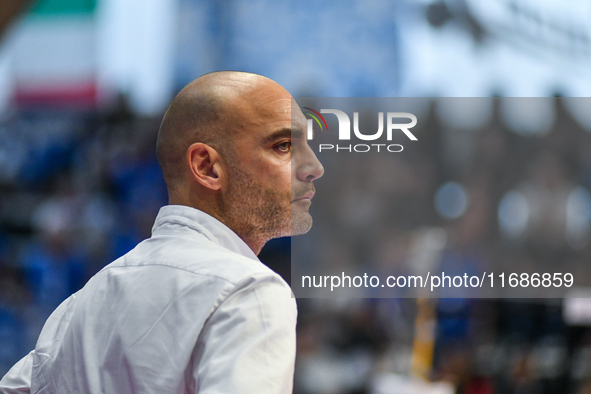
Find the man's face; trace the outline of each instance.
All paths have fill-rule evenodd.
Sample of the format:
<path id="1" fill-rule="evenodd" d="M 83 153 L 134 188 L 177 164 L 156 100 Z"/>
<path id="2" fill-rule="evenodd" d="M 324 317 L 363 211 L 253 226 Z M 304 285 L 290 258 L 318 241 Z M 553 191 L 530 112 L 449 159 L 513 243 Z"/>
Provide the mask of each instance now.
<path id="1" fill-rule="evenodd" d="M 232 141 L 233 153 L 225 156 L 228 172 L 226 193 L 222 197 L 222 208 L 236 230 L 248 236 L 263 236 L 267 239 L 306 233 L 312 225 L 312 219 L 308 211 L 314 194 L 313 181 L 322 176 L 324 170 L 305 139 L 306 119 L 297 105 L 286 91 L 278 85 L 270 84 L 252 93 L 252 97 L 240 103 L 238 110 L 233 116 L 233 124 L 239 126 Z"/>

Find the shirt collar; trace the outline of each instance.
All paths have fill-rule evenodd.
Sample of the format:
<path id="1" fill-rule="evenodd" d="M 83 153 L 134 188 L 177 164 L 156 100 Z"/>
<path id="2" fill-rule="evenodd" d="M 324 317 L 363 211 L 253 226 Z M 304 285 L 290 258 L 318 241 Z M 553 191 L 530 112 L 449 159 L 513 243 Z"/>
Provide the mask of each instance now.
<path id="1" fill-rule="evenodd" d="M 204 212 L 191 207 L 179 205 L 168 205 L 161 207 L 152 229 L 152 235 L 157 234 L 163 225 L 171 223 L 183 225 L 192 230 L 199 232 L 211 241 L 216 243 L 225 248 L 249 258 L 260 261 L 254 253 L 242 239 L 227 226 L 215 218 Z"/>

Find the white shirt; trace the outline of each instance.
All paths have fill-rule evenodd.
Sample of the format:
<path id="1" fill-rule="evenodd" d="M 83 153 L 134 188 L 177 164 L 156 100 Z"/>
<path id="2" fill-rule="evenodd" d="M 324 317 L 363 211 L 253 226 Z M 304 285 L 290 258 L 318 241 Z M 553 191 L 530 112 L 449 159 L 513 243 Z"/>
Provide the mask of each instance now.
<path id="1" fill-rule="evenodd" d="M 178 393 L 255 394 L 292 392 L 295 349 L 296 304 L 289 287 L 278 275 L 261 263 L 248 246 L 225 225 L 203 212 L 184 206 L 165 206 L 160 210 L 152 231 L 152 237 L 142 242 L 130 252 L 102 269 L 81 290 L 64 301 L 50 316 L 41 333 L 35 349 L 13 367 L 0 382 L 0 393 L 79 394 Z"/>

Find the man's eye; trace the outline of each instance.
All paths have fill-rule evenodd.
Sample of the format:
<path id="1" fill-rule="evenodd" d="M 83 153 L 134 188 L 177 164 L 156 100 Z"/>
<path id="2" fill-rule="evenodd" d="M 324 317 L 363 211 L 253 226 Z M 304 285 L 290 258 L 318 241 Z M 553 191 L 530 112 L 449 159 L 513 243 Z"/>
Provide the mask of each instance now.
<path id="1" fill-rule="evenodd" d="M 285 153 L 289 153 L 291 149 L 291 142 L 283 142 L 285 143 L 277 144 L 275 148 L 280 152 Z"/>

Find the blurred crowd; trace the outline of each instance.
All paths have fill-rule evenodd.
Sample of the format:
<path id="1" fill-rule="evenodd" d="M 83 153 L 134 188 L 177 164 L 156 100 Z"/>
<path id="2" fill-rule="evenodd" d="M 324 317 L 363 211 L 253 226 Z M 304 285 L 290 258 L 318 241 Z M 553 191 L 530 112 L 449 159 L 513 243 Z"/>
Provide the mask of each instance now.
<path id="1" fill-rule="evenodd" d="M 160 119 L 138 118 L 131 113 L 123 101 L 114 109 L 104 113 L 58 110 L 35 110 L 7 113 L 0 125 L 0 374 L 4 374 L 13 363 L 33 348 L 40 330 L 50 313 L 67 297 L 82 287 L 89 278 L 109 262 L 129 251 L 141 240 L 150 236 L 151 226 L 160 206 L 167 203 L 166 189 L 155 156 L 155 143 Z"/>
<path id="2" fill-rule="evenodd" d="M 313 213 L 317 224 L 313 231 L 322 231 L 322 223 L 331 223 L 349 229 L 341 238 L 333 234 L 320 259 L 339 266 L 355 265 L 358 260 L 371 260 L 374 268 L 388 274 L 430 260 L 457 272 L 473 267 L 536 267 L 541 270 L 576 269 L 591 256 L 591 247 L 588 243 L 588 191 L 591 187 L 591 134 L 568 114 L 559 98 L 552 102 L 557 114 L 550 130 L 542 134 L 515 134 L 501 119 L 498 100 L 494 102 L 491 120 L 473 130 L 459 130 L 446 124 L 438 114 L 436 101 L 429 102 L 425 120 L 417 129 L 419 143 L 381 164 L 382 156 L 371 156 L 370 163 L 338 167 L 329 153 L 318 155 L 326 170 L 324 178 L 318 181 Z M 118 105 L 103 111 L 32 110 L 8 112 L 0 122 L 0 376 L 33 347 L 42 324 L 60 302 L 83 286 L 93 274 L 148 236 L 159 207 L 167 203 L 166 189 L 155 156 L 155 142 L 160 119 L 140 117 L 130 112 L 123 97 Z M 510 300 L 457 298 L 425 300 L 385 299 L 299 299 L 296 394 L 398 393 L 416 377 L 446 384 L 429 386 L 419 392 L 480 394 L 563 393 L 591 393 L 591 328 L 566 325 L 561 300 Z M 290 241 L 279 240 L 269 243 L 260 258 L 289 281 Z M 359 242 L 360 234 L 370 234 L 377 244 L 369 246 Z M 350 182 L 340 182 L 345 178 L 332 170 L 359 174 Z M 378 228 L 372 226 L 374 216 L 387 215 Z M 387 195 L 388 209 L 384 209 L 376 196 Z M 336 202 L 334 195 L 349 196 Z M 584 268 L 576 278 L 584 280 Z"/>

